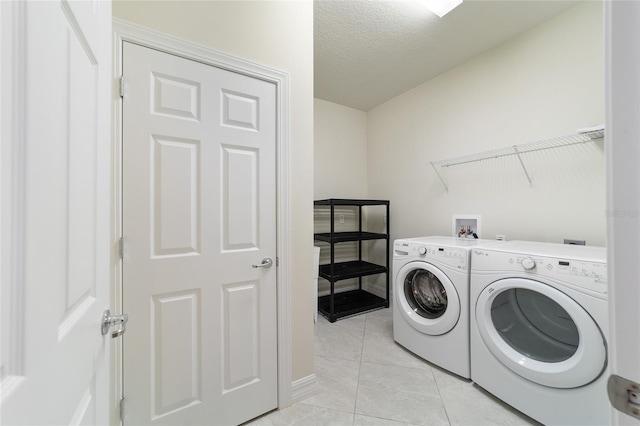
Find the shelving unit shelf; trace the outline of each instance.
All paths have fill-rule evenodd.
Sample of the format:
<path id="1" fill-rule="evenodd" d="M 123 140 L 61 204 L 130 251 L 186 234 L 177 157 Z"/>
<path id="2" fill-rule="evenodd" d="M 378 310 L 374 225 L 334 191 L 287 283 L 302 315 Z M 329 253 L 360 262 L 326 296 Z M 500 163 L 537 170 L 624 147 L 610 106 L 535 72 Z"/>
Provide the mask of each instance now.
<path id="1" fill-rule="evenodd" d="M 389 258 L 390 243 L 389 238 L 389 200 L 336 199 L 314 200 L 314 206 L 330 206 L 330 233 L 314 233 L 314 240 L 329 243 L 330 255 L 330 263 L 319 266 L 319 276 L 330 283 L 330 295 L 318 297 L 318 311 L 332 323 L 339 319 L 377 309 L 389 307 L 389 285 L 390 281 Z M 378 233 L 362 231 L 362 208 L 368 206 L 386 206 L 386 233 Z M 358 231 L 335 232 L 335 206 L 353 206 L 358 207 Z M 362 242 L 371 240 L 386 240 L 386 246 L 385 265 L 378 265 L 362 259 Z M 384 298 L 371 293 L 362 288 L 362 277 L 379 274 L 386 274 L 386 294 Z M 343 242 L 358 242 L 358 260 L 335 262 L 335 245 Z M 340 280 L 358 278 L 358 289 L 336 293 L 334 284 Z"/>
<path id="2" fill-rule="evenodd" d="M 331 264 L 324 265 L 320 265 L 320 271 L 319 276 L 325 279 L 337 281 L 347 279 L 383 273 L 387 273 L 387 268 L 379 265 L 360 260 L 356 261 L 352 261 L 336 263 L 333 264 L 334 268 L 332 275 L 331 270 Z"/>
<path id="3" fill-rule="evenodd" d="M 332 235 L 329 233 L 319 233 L 315 234 L 315 239 L 321 241 L 331 243 L 348 242 L 368 240 L 382 239 L 386 238 L 386 234 L 373 233 L 365 232 L 340 232 Z"/>

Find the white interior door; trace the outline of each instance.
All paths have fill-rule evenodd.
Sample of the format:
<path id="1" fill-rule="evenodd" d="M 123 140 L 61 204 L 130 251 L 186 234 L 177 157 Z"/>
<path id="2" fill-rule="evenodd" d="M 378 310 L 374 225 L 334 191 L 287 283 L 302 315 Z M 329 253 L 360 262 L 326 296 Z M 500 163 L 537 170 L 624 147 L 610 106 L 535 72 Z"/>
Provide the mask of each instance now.
<path id="1" fill-rule="evenodd" d="M 275 88 L 273 84 L 126 42 L 123 47 L 123 71 L 126 89 L 123 100 L 123 305 L 130 318 L 124 342 L 124 378 L 127 412 L 124 424 L 240 424 L 277 407 L 276 244 L 275 175 L 276 171 Z M 272 259 L 273 267 L 262 267 L 263 259 Z"/>
<path id="2" fill-rule="evenodd" d="M 609 292 L 610 326 L 609 356 L 611 374 L 640 384 L 640 309 L 640 270 L 639 266 L 640 246 L 637 233 L 629 230 L 637 229 L 640 209 L 640 171 L 638 167 L 640 139 L 640 108 L 637 100 L 640 93 L 640 2 L 605 1 L 606 119 L 606 136 L 608 216 L 608 233 L 607 237 L 609 272 L 609 281 L 612 287 Z M 640 420 L 613 409 L 613 424 L 640 425 Z M 640 412 L 640 404 L 634 410 Z"/>
<path id="3" fill-rule="evenodd" d="M 109 212 L 110 116 L 111 4 L 105 1 L 0 2 L 2 53 L 2 151 L 2 223 L 2 298 L 0 423 L 6 425 L 52 425 L 107 424 L 109 403 L 109 360 L 110 336 L 103 337 L 100 330 L 101 313 L 109 306 Z"/>

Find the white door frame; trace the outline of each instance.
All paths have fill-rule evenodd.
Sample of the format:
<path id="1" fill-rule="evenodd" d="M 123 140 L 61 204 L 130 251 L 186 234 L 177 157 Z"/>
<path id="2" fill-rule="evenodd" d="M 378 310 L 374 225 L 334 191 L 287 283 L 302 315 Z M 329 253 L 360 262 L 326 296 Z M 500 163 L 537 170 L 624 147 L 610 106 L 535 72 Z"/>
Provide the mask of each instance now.
<path id="1" fill-rule="evenodd" d="M 189 41 L 158 32 L 118 19 L 113 19 L 114 39 L 114 83 L 117 90 L 114 90 L 114 148 L 113 209 L 114 248 L 122 234 L 122 207 L 121 203 L 122 187 L 122 104 L 118 87 L 122 73 L 122 47 L 124 42 L 130 42 L 188 59 L 273 83 L 276 87 L 276 139 L 277 161 L 276 169 L 277 227 L 277 274 L 278 380 L 278 406 L 283 409 L 292 403 L 291 338 L 291 275 L 290 236 L 289 169 L 289 74 L 195 44 Z M 113 394 L 115 401 L 119 401 L 122 395 L 122 351 L 119 343 L 114 349 L 113 359 L 114 385 Z M 115 268 L 113 288 L 114 306 L 117 312 L 122 312 L 122 264 L 119 260 L 114 263 Z M 126 94 L 126 79 L 123 87 Z"/>
<path id="2" fill-rule="evenodd" d="M 640 374 L 638 370 L 638 360 L 640 356 L 640 334 L 637 326 L 640 319 L 638 308 L 640 301 L 640 290 L 637 285 L 638 275 L 637 257 L 640 253 L 637 236 L 628 230 L 637 227 L 640 204 L 638 189 L 640 185 L 640 173 L 637 168 L 638 154 L 637 149 L 640 132 L 638 117 L 640 113 L 636 95 L 640 89 L 640 26 L 640 5 L 636 2 L 605 0 L 604 5 L 605 66 L 606 154 L 607 186 L 607 237 L 609 289 L 609 349 L 610 373 L 636 383 L 640 382 Z M 640 425 L 640 421 L 612 408 L 612 425 Z"/>

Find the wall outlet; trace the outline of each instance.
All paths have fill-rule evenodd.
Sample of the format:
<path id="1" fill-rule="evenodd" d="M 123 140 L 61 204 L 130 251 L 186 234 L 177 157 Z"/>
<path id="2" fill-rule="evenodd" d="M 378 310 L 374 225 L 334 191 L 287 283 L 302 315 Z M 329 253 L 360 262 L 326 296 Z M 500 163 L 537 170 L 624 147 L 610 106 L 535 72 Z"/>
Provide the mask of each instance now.
<path id="1" fill-rule="evenodd" d="M 506 235 L 502 234 L 497 234 L 496 236 L 496 240 L 501 241 L 506 241 Z"/>
<path id="2" fill-rule="evenodd" d="M 344 216 L 345 215 L 341 214 L 339 216 L 339 222 L 340 224 L 344 224 L 345 222 Z"/>

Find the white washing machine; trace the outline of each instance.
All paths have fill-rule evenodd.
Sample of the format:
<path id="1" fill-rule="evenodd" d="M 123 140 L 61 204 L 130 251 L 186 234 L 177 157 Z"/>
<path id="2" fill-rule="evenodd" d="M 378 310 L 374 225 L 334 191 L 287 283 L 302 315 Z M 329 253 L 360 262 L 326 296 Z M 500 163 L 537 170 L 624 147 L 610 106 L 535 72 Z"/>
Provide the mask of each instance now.
<path id="1" fill-rule="evenodd" d="M 470 249 L 485 244 L 496 244 L 496 241 L 463 239 L 451 237 L 421 237 L 423 238 L 402 239 L 394 241 L 393 270 L 393 332 L 395 341 L 423 359 L 465 378 L 470 378 L 469 337 L 469 271 Z"/>
<path id="2" fill-rule="evenodd" d="M 474 249 L 471 258 L 471 378 L 477 384 L 515 408 L 545 425 L 610 425 L 606 383 L 608 374 L 606 341 L 608 324 L 606 248 L 517 241 L 510 241 L 498 246 Z"/>

